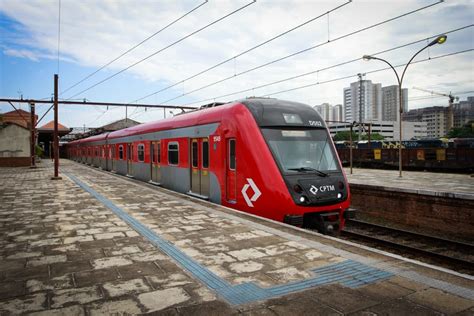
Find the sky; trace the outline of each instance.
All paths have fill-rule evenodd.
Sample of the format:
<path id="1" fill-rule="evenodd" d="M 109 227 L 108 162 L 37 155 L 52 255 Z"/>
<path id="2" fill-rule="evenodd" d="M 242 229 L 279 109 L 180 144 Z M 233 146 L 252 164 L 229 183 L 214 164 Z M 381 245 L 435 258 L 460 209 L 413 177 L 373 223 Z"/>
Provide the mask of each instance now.
<path id="1" fill-rule="evenodd" d="M 381 60 L 362 61 L 361 56 L 391 50 L 377 55 L 395 65 L 405 64 L 412 56 L 440 34 L 449 32 L 447 43 L 424 49 L 407 69 L 402 86 L 409 89 L 409 109 L 438 105 L 447 105 L 449 99 L 418 90 L 413 87 L 441 93 L 451 92 L 462 100 L 474 94 L 474 1 L 402 0 L 354 1 L 284 0 L 199 0 L 195 1 L 179 0 L 109 0 L 0 0 L 0 98 L 52 99 L 54 73 L 59 75 L 59 99 L 69 100 L 201 106 L 212 102 L 226 102 L 253 96 L 267 96 L 315 105 L 323 103 L 343 104 L 343 88 L 357 80 L 357 73 L 365 73 L 365 79 L 387 86 L 398 83 L 392 69 L 376 71 L 387 67 Z M 125 108 L 76 105 L 60 105 L 59 122 L 69 127 L 97 127 L 125 117 Z M 128 117 L 143 122 L 158 120 L 171 115 L 170 110 L 133 108 L 126 109 Z M 41 116 L 50 105 L 37 105 L 37 112 Z M 13 110 L 9 104 L 0 105 L 0 113 Z M 149 37 L 149 39 L 115 61 L 110 62 Z M 44 119 L 44 124 L 54 118 L 50 112 Z M 274 40 L 267 41 L 285 32 Z M 403 66 L 396 70 L 401 73 Z"/>

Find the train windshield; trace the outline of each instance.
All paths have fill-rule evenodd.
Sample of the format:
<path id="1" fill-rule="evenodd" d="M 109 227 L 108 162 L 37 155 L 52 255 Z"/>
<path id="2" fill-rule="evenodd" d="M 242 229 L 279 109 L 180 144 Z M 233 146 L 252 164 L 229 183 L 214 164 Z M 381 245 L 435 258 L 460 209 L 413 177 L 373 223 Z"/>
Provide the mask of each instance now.
<path id="1" fill-rule="evenodd" d="M 275 158 L 285 173 L 289 173 L 319 171 L 336 171 L 340 170 L 338 162 L 330 142 L 329 135 L 325 129 L 292 129 L 270 128 L 263 128 L 262 132 L 268 143 L 269 144 Z"/>

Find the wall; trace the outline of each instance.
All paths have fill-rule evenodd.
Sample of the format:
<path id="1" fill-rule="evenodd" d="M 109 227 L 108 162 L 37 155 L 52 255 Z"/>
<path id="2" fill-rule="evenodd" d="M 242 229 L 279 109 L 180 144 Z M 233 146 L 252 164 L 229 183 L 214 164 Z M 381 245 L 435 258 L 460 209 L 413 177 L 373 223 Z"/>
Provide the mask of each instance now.
<path id="1" fill-rule="evenodd" d="M 362 217 L 367 216 L 385 221 L 388 223 L 400 224 L 408 227 L 417 228 L 431 232 L 436 231 L 442 235 L 455 236 L 466 238 L 473 238 L 474 224 L 474 200 L 470 200 L 458 198 L 424 195 L 409 193 L 388 191 L 383 188 L 351 184 L 352 206 L 358 209 L 361 213 Z"/>
<path id="2" fill-rule="evenodd" d="M 30 134 L 29 130 L 23 128 L 13 124 L 8 125 L 0 126 L 0 157 L 30 157 Z"/>

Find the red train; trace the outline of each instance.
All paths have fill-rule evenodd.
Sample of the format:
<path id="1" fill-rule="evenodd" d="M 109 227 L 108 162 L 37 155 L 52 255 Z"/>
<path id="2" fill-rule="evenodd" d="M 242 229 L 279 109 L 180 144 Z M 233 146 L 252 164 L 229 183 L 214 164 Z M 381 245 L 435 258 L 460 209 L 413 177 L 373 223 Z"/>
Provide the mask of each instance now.
<path id="1" fill-rule="evenodd" d="M 350 195 L 348 184 L 329 133 L 324 121 L 312 107 L 303 104 L 273 99 L 251 98 L 227 104 L 214 104 L 161 121 L 143 124 L 133 127 L 70 142 L 67 148 L 69 157 L 73 160 L 163 186 L 169 189 L 206 199 L 215 203 L 260 216 L 302 227 L 312 228 L 324 233 L 338 232 L 344 225 L 345 219 L 353 216 L 353 210 L 349 209 Z"/>

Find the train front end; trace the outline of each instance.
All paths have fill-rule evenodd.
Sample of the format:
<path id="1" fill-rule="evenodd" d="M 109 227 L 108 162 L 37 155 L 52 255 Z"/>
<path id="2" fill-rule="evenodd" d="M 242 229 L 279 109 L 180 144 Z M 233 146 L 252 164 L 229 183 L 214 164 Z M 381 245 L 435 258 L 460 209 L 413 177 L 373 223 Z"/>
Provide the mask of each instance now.
<path id="1" fill-rule="evenodd" d="M 283 214 L 283 221 L 289 224 L 311 229 L 315 229 L 324 234 L 333 234 L 339 232 L 343 227 L 346 219 L 354 216 L 354 210 L 349 208 L 350 204 L 350 193 L 347 181 L 329 132 L 324 121 L 314 109 L 307 105 L 283 101 L 276 102 L 271 99 L 261 99 L 257 102 L 249 102 L 247 105 L 255 117 L 266 142 L 278 167 L 289 193 L 287 199 L 293 206 Z"/>

